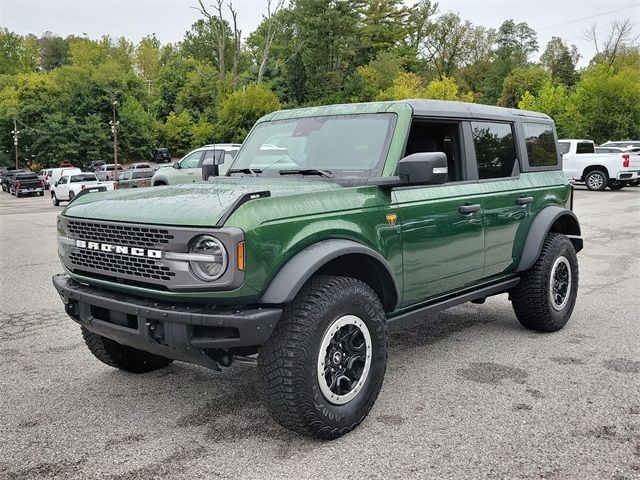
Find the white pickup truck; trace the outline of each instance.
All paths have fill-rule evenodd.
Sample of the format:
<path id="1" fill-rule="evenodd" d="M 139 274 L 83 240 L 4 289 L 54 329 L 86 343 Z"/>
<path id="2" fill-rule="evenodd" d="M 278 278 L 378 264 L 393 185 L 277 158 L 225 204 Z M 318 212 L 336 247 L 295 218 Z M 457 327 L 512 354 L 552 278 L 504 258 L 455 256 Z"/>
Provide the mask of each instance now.
<path id="1" fill-rule="evenodd" d="M 101 191 L 114 190 L 114 182 L 110 181 L 99 181 L 95 173 L 74 173 L 70 175 L 63 175 L 51 188 L 51 198 L 54 205 L 57 206 L 63 201 L 71 201 L 83 191 Z"/>
<path id="2" fill-rule="evenodd" d="M 589 140 L 569 139 L 561 139 L 558 143 L 562 159 L 563 169 L 567 178 L 573 182 L 583 182 L 589 190 L 604 190 L 608 187 L 613 190 L 619 190 L 630 184 L 636 184 L 640 176 L 640 153 L 627 152 L 615 153 L 595 153 L 595 143 Z"/>

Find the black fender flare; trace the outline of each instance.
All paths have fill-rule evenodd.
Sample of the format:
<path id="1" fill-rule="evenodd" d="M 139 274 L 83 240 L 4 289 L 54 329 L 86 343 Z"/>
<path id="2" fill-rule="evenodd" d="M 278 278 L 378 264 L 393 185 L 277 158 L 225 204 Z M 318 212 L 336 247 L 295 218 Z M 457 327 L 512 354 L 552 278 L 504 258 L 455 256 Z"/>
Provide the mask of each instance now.
<path id="1" fill-rule="evenodd" d="M 395 308 L 400 293 L 396 279 L 386 259 L 378 252 L 369 247 L 351 240 L 343 239 L 331 239 L 320 241 L 305 248 L 294 255 L 280 270 L 272 280 L 259 301 L 260 304 L 276 304 L 287 303 L 293 300 L 302 287 L 318 270 L 331 261 L 344 255 L 357 254 L 368 256 L 385 270 L 395 289 L 395 301 L 392 309 Z"/>
<path id="2" fill-rule="evenodd" d="M 547 206 L 540 211 L 535 217 L 532 222 L 525 240 L 522 256 L 516 271 L 521 272 L 527 270 L 532 267 L 537 260 L 541 252 L 544 240 L 555 224 L 558 223 L 558 227 L 553 231 L 567 235 L 573 244 L 576 252 L 579 252 L 583 246 L 579 221 L 576 216 L 571 210 L 557 206 Z"/>

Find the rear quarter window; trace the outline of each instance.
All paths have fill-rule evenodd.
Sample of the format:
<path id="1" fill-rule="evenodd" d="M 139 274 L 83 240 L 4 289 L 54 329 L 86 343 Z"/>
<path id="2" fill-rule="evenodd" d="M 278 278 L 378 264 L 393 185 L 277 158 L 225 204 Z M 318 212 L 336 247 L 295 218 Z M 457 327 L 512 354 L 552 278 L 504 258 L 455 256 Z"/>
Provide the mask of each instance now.
<path id="1" fill-rule="evenodd" d="M 590 154 L 595 153 L 595 151 L 594 144 L 589 142 L 579 142 L 577 145 L 576 149 L 576 153 L 579 154 Z"/>
<path id="2" fill-rule="evenodd" d="M 530 167 L 545 167 L 556 166 L 558 163 L 558 153 L 553 129 L 549 124 L 527 123 L 523 123 L 527 153 Z"/>

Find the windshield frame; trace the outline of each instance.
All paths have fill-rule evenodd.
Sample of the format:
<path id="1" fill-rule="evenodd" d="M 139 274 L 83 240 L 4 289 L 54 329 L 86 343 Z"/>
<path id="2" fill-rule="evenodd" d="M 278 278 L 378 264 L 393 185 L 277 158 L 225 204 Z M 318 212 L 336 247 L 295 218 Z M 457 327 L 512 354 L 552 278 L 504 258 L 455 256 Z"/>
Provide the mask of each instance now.
<path id="1" fill-rule="evenodd" d="M 301 170 L 331 170 L 331 178 L 314 174 L 311 178 L 319 180 L 340 181 L 373 178 L 381 177 L 388 157 L 398 121 L 398 113 L 391 111 L 383 111 L 381 112 L 370 112 L 338 114 L 328 114 L 301 116 L 294 116 L 260 121 L 256 123 L 245 138 L 240 149 L 236 153 L 235 157 L 229 167 L 225 176 L 239 175 L 243 176 L 247 175 L 254 176 L 254 174 L 248 174 L 237 172 L 229 173 L 235 169 L 240 168 L 244 169 L 250 168 L 257 172 L 257 176 L 273 178 L 287 178 L 279 173 L 281 169 L 272 163 L 264 169 L 255 166 L 244 167 L 237 165 L 238 160 L 242 158 L 243 151 L 248 148 L 249 140 L 256 130 L 268 125 L 281 122 L 288 122 L 314 118 L 338 118 L 361 117 L 372 117 L 383 116 L 388 119 L 388 123 L 384 141 L 381 148 L 379 157 L 369 170 L 369 174 L 344 176 L 341 172 L 360 170 L 355 168 L 347 169 L 332 169 L 327 167 L 310 165 L 297 167 Z"/>

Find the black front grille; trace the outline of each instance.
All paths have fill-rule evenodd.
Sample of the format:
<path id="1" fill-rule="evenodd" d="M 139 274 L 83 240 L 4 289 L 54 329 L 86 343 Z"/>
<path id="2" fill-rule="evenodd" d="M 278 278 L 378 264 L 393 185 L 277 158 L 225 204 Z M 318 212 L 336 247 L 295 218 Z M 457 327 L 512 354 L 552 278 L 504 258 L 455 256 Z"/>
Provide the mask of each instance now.
<path id="1" fill-rule="evenodd" d="M 176 274 L 168 267 L 163 265 L 159 265 L 156 260 L 147 258 L 137 257 L 132 257 L 100 251 L 88 250 L 73 250 L 69 255 L 72 264 L 82 269 L 91 269 L 109 272 L 114 276 L 125 275 L 156 280 L 169 281 Z"/>
<path id="2" fill-rule="evenodd" d="M 68 221 L 66 226 L 73 238 L 104 243 L 126 246 L 141 247 L 151 248 L 163 244 L 167 244 L 175 238 L 168 230 L 149 227 L 107 224 L 77 221 Z"/>

